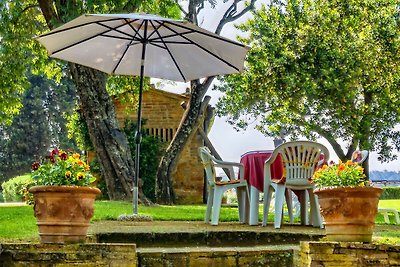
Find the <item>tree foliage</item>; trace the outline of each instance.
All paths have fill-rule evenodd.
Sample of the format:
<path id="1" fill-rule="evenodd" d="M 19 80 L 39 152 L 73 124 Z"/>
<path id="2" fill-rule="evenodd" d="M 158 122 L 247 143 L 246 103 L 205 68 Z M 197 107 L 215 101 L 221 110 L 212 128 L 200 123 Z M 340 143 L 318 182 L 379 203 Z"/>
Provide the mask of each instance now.
<path id="1" fill-rule="evenodd" d="M 379 152 L 381 162 L 395 159 L 395 150 L 400 150 L 400 134 L 396 127 L 400 120 L 400 22 L 398 1 L 388 0 L 319 0 L 294 0 L 292 1 L 275 1 L 254 13 L 254 18 L 239 27 L 243 31 L 250 34 L 241 40 L 252 47 L 248 55 L 246 71 L 241 75 L 232 75 L 222 80 L 222 85 L 217 88 L 227 93 L 218 104 L 218 114 L 229 116 L 229 122 L 239 128 L 245 128 L 252 122 L 256 121 L 256 128 L 268 136 L 277 136 L 283 130 L 293 139 L 303 136 L 310 139 L 321 137 L 327 139 L 340 159 L 346 160 L 357 147 Z"/>
<path id="2" fill-rule="evenodd" d="M 23 106 L 18 115 L 14 117 L 11 125 L 3 125 L 0 129 L 0 174 L 3 179 L 10 178 L 17 174 L 22 174 L 30 171 L 31 164 L 35 161 L 39 160 L 42 156 L 47 155 L 49 150 L 53 148 L 61 147 L 65 149 L 73 149 L 76 147 L 73 141 L 67 138 L 66 134 L 66 121 L 65 116 L 72 111 L 76 103 L 76 96 L 74 87 L 70 80 L 64 79 L 57 83 L 42 76 L 31 75 L 27 78 L 31 85 L 30 89 L 25 93 L 22 102 Z"/>
<path id="3" fill-rule="evenodd" d="M 144 1 L 138 0 L 118 0 L 114 1 L 96 0 L 80 0 L 76 1 L 68 0 L 59 1 L 37 0 L 19 0 L 15 1 L 3 0 L 0 7 L 1 29 L 1 51 L 0 62 L 2 70 L 0 87 L 3 92 L 11 91 L 2 105 L 0 98 L 0 112 L 7 112 L 8 118 L 20 107 L 19 96 L 28 86 L 25 71 L 30 67 L 35 74 L 43 73 L 59 81 L 62 75 L 61 66 L 66 63 L 49 59 L 45 49 L 37 42 L 31 38 L 56 27 L 84 13 L 107 13 L 150 12 L 169 17 L 176 17 L 180 15 L 179 9 L 174 1 L 170 0 L 165 1 L 157 0 Z M 112 102 L 106 90 L 107 75 L 76 64 L 68 64 L 69 72 L 74 80 L 79 98 L 79 106 L 89 130 L 90 138 L 96 149 L 101 167 L 102 173 L 106 178 L 109 195 L 114 199 L 130 198 L 131 192 L 130 182 L 133 175 L 133 166 L 126 137 L 118 127 Z M 109 89 L 120 88 L 116 85 L 127 84 L 129 80 L 121 77 L 114 79 L 110 79 Z M 12 98 L 13 94 L 17 96 Z"/>

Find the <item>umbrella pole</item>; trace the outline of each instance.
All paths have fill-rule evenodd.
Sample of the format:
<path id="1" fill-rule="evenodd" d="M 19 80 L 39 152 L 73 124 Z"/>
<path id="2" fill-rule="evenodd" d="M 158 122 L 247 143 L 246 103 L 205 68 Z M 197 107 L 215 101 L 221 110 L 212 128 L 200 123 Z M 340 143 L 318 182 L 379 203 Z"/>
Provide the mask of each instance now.
<path id="1" fill-rule="evenodd" d="M 135 137 L 136 148 L 135 159 L 135 172 L 134 176 L 133 197 L 133 214 L 138 214 L 138 190 L 139 170 L 140 154 L 141 132 L 141 123 L 142 99 L 144 79 L 144 69 L 145 59 L 147 40 L 147 27 L 148 21 L 145 21 L 144 26 L 144 36 L 142 42 L 142 53 L 141 57 L 140 78 L 139 97 L 138 104 L 137 125 L 137 129 Z"/>
<path id="2" fill-rule="evenodd" d="M 144 66 L 142 63 L 141 68 L 139 95 L 137 119 L 137 128 L 135 136 L 136 151 L 135 152 L 135 171 L 134 176 L 133 197 L 133 212 L 134 214 L 138 214 L 138 190 L 139 170 L 140 154 L 141 132 L 141 117 L 142 101 L 143 83 L 144 77 L 143 79 Z M 143 59 L 142 62 L 144 61 Z"/>

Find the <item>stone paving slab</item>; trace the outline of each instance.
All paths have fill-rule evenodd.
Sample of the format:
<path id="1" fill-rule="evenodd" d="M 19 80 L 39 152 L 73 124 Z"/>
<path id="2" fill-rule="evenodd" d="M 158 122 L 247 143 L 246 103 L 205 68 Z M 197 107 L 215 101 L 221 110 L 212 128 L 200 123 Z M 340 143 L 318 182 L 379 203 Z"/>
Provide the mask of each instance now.
<path id="1" fill-rule="evenodd" d="M 234 232 L 240 232 L 244 231 L 255 232 L 260 232 L 285 233 L 285 232 L 302 234 L 321 235 L 325 234 L 325 229 L 315 228 L 310 226 L 292 225 L 285 224 L 279 229 L 275 229 L 271 223 L 264 227 L 260 225 L 256 226 L 252 226 L 235 222 L 223 222 L 216 226 L 211 225 L 200 221 L 149 221 L 145 222 L 123 221 L 99 221 L 92 223 L 89 229 L 89 234 L 106 233 L 150 233 L 148 232 L 157 233 L 167 233 L 172 232 L 176 233 L 183 232 L 221 232 L 225 231 Z"/>

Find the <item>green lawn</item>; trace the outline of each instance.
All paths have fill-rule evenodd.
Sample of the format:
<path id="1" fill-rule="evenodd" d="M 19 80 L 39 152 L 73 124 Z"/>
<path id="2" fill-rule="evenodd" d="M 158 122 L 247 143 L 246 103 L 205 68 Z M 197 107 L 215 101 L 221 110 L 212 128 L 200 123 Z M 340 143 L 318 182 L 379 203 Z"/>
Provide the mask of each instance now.
<path id="1" fill-rule="evenodd" d="M 391 208 L 396 209 L 400 211 L 400 200 L 398 199 L 393 199 L 389 200 L 380 200 L 379 203 L 379 207 L 382 208 Z"/>
<path id="2" fill-rule="evenodd" d="M 36 225 L 32 206 L 8 206 L 0 208 L 0 241 L 4 242 L 11 241 L 15 242 L 20 241 L 38 241 Z M 206 207 L 205 205 L 190 205 L 168 206 L 159 205 L 150 207 L 139 206 L 139 213 L 145 215 L 151 215 L 154 220 L 169 220 L 192 221 L 203 221 Z M 132 214 L 132 203 L 126 202 L 102 201 L 96 201 L 95 206 L 95 213 L 92 221 L 107 220 L 115 220 L 120 214 Z M 238 221 L 237 207 L 223 207 L 221 211 L 220 221 Z M 379 207 L 390 208 L 400 208 L 400 200 L 383 200 L 379 202 Z M 400 241 L 400 233 L 388 231 L 385 232 L 385 237 L 391 238 L 393 237 Z M 384 224 L 384 220 L 382 215 L 377 215 L 376 224 Z M 272 220 L 272 213 L 269 219 Z M 260 218 L 261 221 L 261 213 Z"/>

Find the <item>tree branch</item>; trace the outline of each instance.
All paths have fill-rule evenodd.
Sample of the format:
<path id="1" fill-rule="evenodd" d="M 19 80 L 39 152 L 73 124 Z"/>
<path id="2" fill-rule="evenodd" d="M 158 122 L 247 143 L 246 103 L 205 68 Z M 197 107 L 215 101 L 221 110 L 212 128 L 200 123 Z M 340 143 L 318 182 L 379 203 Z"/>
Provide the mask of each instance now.
<path id="1" fill-rule="evenodd" d="M 237 4 L 243 0 L 234 0 L 234 1 L 231 5 L 227 10 L 220 21 L 215 31 L 215 33 L 220 34 L 220 33 L 225 25 L 226 24 L 235 21 L 249 11 L 254 9 L 254 7 L 256 0 L 251 0 L 250 4 L 237 14 Z"/>
<path id="2" fill-rule="evenodd" d="M 181 5 L 180 5 L 178 0 L 175 0 L 175 2 L 178 6 L 181 11 L 184 15 L 184 17 L 187 17 L 188 16 L 188 12 L 185 11 Z"/>
<path id="3" fill-rule="evenodd" d="M 137 1 L 128 1 L 124 6 L 122 10 L 126 12 L 132 13 L 137 11 L 138 7 L 136 4 Z"/>
<path id="4" fill-rule="evenodd" d="M 53 2 L 52 0 L 38 0 L 39 5 L 42 12 L 46 21 L 46 23 L 50 29 L 52 29 L 54 28 L 53 21 L 55 19 L 59 20 L 57 13 L 54 7 Z"/>
<path id="5" fill-rule="evenodd" d="M 198 7 L 196 11 L 196 14 L 200 14 L 199 13 L 204 7 L 204 2 L 201 2 Z"/>
<path id="6" fill-rule="evenodd" d="M 21 14 L 25 12 L 31 8 L 39 7 L 39 5 L 28 5 L 28 6 L 24 8 L 21 12 Z"/>
<path id="7" fill-rule="evenodd" d="M 343 161 L 346 159 L 346 156 L 341 146 L 340 145 L 332 135 L 330 132 L 324 129 L 317 125 L 313 124 L 309 124 L 311 129 L 326 139 L 331 145 L 333 149 L 339 158 L 340 159 Z"/>

